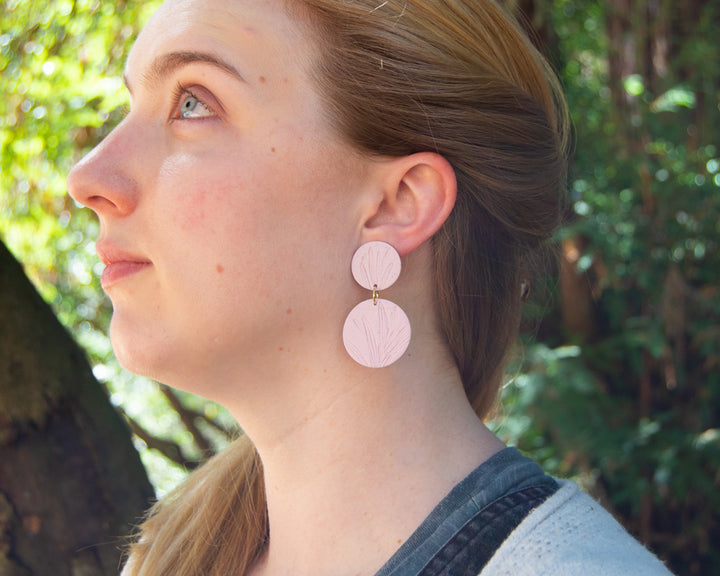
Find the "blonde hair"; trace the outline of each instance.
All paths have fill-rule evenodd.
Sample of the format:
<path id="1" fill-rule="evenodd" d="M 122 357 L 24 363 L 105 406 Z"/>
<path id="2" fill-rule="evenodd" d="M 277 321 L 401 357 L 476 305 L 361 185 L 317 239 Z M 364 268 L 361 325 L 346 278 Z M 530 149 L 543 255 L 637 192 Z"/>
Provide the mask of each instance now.
<path id="1" fill-rule="evenodd" d="M 433 239 L 436 293 L 443 330 L 460 372 L 468 397 L 479 416 L 485 416 L 495 401 L 510 348 L 517 337 L 522 306 L 521 283 L 529 273 L 531 258 L 560 223 L 566 168 L 566 138 L 567 116 L 564 101 L 553 73 L 510 15 L 492 0 L 288 0 L 288 9 L 308 26 L 320 54 L 312 72 L 331 124 L 359 149 L 372 154 L 399 156 L 429 150 L 443 155 L 455 168 L 459 191 L 454 211 Z M 261 462 L 246 437 L 207 463 L 174 492 L 152 509 L 123 573 L 127 576 L 204 575 L 244 574 L 264 549 L 268 534 Z"/>
<path id="2" fill-rule="evenodd" d="M 255 448 L 246 436 L 242 436 L 190 476 L 177 488 L 152 508 L 137 540 L 133 545 L 122 575 L 185 576 L 221 576 L 244 573 L 262 551 L 268 534 L 265 493 L 261 463 Z"/>

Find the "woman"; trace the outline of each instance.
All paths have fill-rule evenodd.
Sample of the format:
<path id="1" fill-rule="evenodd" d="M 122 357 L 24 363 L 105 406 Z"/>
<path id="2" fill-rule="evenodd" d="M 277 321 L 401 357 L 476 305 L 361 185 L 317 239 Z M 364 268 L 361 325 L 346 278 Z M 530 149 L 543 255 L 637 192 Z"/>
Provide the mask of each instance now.
<path id="1" fill-rule="evenodd" d="M 511 19 L 490 0 L 390 0 L 168 0 L 139 36 L 127 62 L 126 83 L 132 99 L 129 115 L 68 177 L 71 195 L 97 213 L 102 227 L 97 250 L 106 267 L 101 281 L 114 306 L 111 335 L 116 355 L 127 369 L 216 400 L 231 410 L 247 435 L 197 473 L 152 512 L 131 552 L 124 574 L 308 575 L 458 573 L 485 574 L 565 572 L 578 567 L 586 574 L 668 574 L 662 566 L 571 484 L 558 485 L 535 465 L 501 443 L 481 422 L 496 398 L 508 350 L 515 339 L 532 257 L 559 224 L 565 172 L 566 110 L 551 72 Z M 506 513 L 486 506 L 499 499 Z"/>

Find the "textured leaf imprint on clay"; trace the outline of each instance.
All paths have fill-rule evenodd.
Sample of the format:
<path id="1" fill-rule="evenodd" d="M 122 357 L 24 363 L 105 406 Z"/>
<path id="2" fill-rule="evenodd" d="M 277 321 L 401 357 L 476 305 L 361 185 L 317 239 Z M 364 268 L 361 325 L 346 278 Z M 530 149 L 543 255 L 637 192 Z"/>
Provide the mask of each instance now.
<path id="1" fill-rule="evenodd" d="M 378 298 L 376 306 L 371 299 L 360 303 L 350 312 L 344 325 L 343 336 L 345 346 L 352 358 L 360 364 L 368 367 L 377 368 L 386 366 L 396 361 L 407 349 L 411 336 L 411 329 L 409 321 L 403 310 L 395 304 Z"/>
<path id="2" fill-rule="evenodd" d="M 371 290 L 376 286 L 378 290 L 382 290 L 392 285 L 397 279 L 401 271 L 401 260 L 396 250 L 389 244 L 378 241 L 374 241 L 362 245 L 356 252 L 352 260 L 351 268 L 353 276 L 358 283 L 365 288 Z"/>

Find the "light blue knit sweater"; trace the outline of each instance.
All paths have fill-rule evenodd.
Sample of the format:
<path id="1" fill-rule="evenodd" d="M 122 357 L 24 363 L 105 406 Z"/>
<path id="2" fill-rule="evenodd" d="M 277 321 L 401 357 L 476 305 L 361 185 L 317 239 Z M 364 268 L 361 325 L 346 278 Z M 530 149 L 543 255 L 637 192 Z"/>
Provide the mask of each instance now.
<path id="1" fill-rule="evenodd" d="M 531 513 L 511 534 L 491 559 L 479 576 L 673 576 L 658 559 L 627 533 L 611 515 L 589 496 L 581 492 L 573 482 L 560 481 L 561 488 L 545 502 Z"/>

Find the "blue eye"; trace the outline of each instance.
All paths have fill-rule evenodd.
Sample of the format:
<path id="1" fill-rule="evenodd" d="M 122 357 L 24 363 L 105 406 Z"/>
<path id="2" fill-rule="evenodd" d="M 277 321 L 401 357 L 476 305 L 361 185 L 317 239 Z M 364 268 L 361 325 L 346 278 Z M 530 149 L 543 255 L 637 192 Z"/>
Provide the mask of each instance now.
<path id="1" fill-rule="evenodd" d="M 214 112 L 205 104 L 190 92 L 186 92 L 184 97 L 181 98 L 180 103 L 180 108 L 179 113 L 181 118 L 193 118 L 213 116 Z"/>

